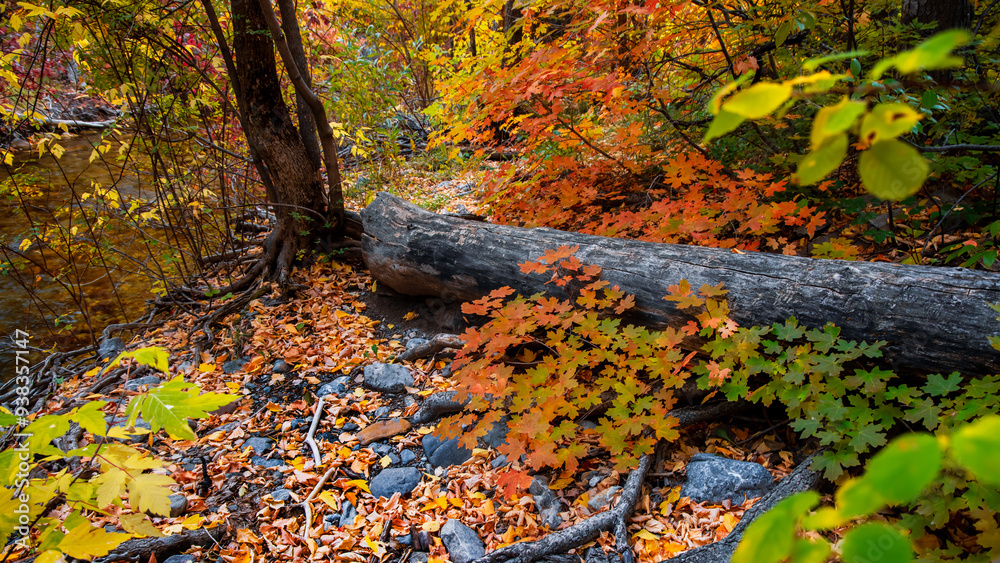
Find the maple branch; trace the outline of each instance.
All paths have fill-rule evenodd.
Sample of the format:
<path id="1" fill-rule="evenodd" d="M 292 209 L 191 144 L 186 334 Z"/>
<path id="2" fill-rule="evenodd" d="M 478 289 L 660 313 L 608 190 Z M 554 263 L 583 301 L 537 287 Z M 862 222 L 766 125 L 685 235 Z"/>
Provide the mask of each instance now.
<path id="1" fill-rule="evenodd" d="M 623 162 L 591 142 L 574 128 L 571 124 L 565 121 L 557 115 L 554 115 L 555 119 L 561 124 L 567 128 L 582 142 L 588 147 L 606 158 L 611 160 L 621 166 L 626 172 L 641 180 L 645 180 L 638 173 L 633 170 Z"/>

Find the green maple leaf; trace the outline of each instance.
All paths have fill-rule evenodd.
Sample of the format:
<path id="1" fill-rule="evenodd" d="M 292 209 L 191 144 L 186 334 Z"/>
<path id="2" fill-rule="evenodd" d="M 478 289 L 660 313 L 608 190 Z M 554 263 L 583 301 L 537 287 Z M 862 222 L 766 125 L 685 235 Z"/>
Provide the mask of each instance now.
<path id="1" fill-rule="evenodd" d="M 874 424 L 870 424 L 863 427 L 856 432 L 849 442 L 852 448 L 857 452 L 862 453 L 866 452 L 873 447 L 880 447 L 886 443 L 886 439 L 882 427 Z"/>
<path id="2" fill-rule="evenodd" d="M 924 392 L 932 396 L 945 396 L 960 389 L 963 377 L 958 372 L 954 372 L 946 378 L 939 374 L 932 374 L 927 377 L 927 383 L 921 388 Z"/>
<path id="3" fill-rule="evenodd" d="M 139 415 L 150 424 L 152 432 L 158 432 L 162 427 L 173 439 L 195 440 L 196 436 L 188 424 L 188 418 L 207 418 L 210 412 L 241 397 L 237 395 L 212 393 L 199 394 L 198 386 L 184 381 L 182 376 L 178 376 L 143 395 L 137 396 L 130 403 L 127 411 L 130 426 L 134 424 Z"/>
<path id="4" fill-rule="evenodd" d="M 941 412 L 941 408 L 936 405 L 932 399 L 926 398 L 915 401 L 913 407 L 906 412 L 905 419 L 911 422 L 922 421 L 923 425 L 929 430 L 934 430 L 938 425 L 938 418 Z"/>
<path id="5" fill-rule="evenodd" d="M 106 435 L 107 427 L 107 423 L 101 410 L 107 403 L 107 401 L 91 401 L 69 414 L 83 429 L 88 431 L 97 436 L 102 436 Z"/>

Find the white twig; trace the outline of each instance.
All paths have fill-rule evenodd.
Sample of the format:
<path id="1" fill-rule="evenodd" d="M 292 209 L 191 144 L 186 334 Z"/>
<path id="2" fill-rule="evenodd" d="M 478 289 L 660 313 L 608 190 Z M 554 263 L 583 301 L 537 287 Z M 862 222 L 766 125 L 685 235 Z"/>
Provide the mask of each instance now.
<path id="1" fill-rule="evenodd" d="M 329 468 L 310 493 L 302 503 L 305 514 L 305 527 L 302 536 L 304 540 L 308 540 L 311 527 L 312 512 L 310 503 L 329 478 L 340 466 L 335 466 Z"/>
<path id="2" fill-rule="evenodd" d="M 323 408 L 325 401 L 325 396 L 319 398 L 319 400 L 316 406 L 314 417 L 306 437 L 305 441 L 311 448 L 316 467 L 321 466 L 321 459 L 319 449 L 314 439 L 314 434 L 323 413 Z"/>

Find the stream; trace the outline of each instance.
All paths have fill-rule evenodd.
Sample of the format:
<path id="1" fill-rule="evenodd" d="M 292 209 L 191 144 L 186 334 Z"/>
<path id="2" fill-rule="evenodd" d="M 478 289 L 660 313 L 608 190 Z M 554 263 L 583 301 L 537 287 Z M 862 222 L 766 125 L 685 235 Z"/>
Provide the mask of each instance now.
<path id="1" fill-rule="evenodd" d="M 78 224 L 81 220 L 80 209 L 96 210 L 92 199 L 82 199 L 97 186 L 116 189 L 119 197 L 145 197 L 141 175 L 117 161 L 115 144 L 102 158 L 91 160 L 95 145 L 101 142 L 100 132 L 65 136 L 57 141 L 66 150 L 57 161 L 49 152 L 39 157 L 37 150 L 14 150 L 14 166 L 0 165 L 0 307 L 0 381 L 13 377 L 15 365 L 12 338 L 18 329 L 29 334 L 32 364 L 39 361 L 50 351 L 69 351 L 90 344 L 92 336 L 109 324 L 135 320 L 145 311 L 145 300 L 151 297 L 149 279 L 141 275 L 124 273 L 109 262 L 108 250 L 102 250 L 86 236 L 86 228 L 78 228 L 71 238 L 79 248 L 67 259 L 68 253 L 59 251 L 59 242 L 69 242 L 68 234 L 48 248 L 24 240 L 57 224 Z M 148 248 L 136 248 L 137 236 L 121 230 L 110 230 L 113 241 L 112 251 L 123 257 L 148 256 Z M 28 266 L 15 267 L 11 261 L 30 262 Z"/>

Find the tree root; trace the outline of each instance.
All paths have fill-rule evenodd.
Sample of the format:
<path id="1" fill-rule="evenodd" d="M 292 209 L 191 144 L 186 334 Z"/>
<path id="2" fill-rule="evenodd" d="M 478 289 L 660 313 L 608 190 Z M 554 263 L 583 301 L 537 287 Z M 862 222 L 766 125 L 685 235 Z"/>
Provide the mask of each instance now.
<path id="1" fill-rule="evenodd" d="M 803 461 L 788 475 L 780 481 L 766 494 L 744 513 L 740 521 L 725 538 L 714 543 L 682 553 L 668 560 L 673 563 L 714 563 L 730 561 L 733 553 L 747 528 L 756 518 L 772 508 L 779 502 L 793 494 L 814 488 L 819 480 L 819 474 L 809 469 L 815 454 Z"/>
<path id="2" fill-rule="evenodd" d="M 516 543 L 491 552 L 472 563 L 530 563 L 562 553 L 581 546 L 595 539 L 603 532 L 611 532 L 615 535 L 617 550 L 625 563 L 635 563 L 628 539 L 627 527 L 629 519 L 640 498 L 645 477 L 653 461 L 652 455 L 645 455 L 640 459 L 638 467 L 630 473 L 623 487 L 619 501 L 611 510 L 596 515 L 570 527 L 554 532 L 537 541 Z M 677 419 L 679 428 L 715 419 L 732 414 L 748 407 L 750 403 L 721 401 L 697 406 L 676 409 L 669 414 Z"/>
<path id="3" fill-rule="evenodd" d="M 410 361 L 428 357 L 438 353 L 446 349 L 460 349 L 464 346 L 464 342 L 459 336 L 452 334 L 442 333 L 436 335 L 426 343 L 416 346 L 405 351 L 398 356 L 398 359 L 402 361 Z"/>
<path id="4" fill-rule="evenodd" d="M 101 563 L 109 563 L 117 561 L 128 561 L 143 562 L 148 561 L 154 556 L 156 561 L 162 561 L 172 554 L 177 554 L 192 547 L 205 546 L 218 543 L 226 533 L 225 527 L 218 526 L 213 528 L 206 529 L 186 530 L 182 533 L 164 537 L 154 537 L 128 540 L 104 557 L 94 560 Z"/>

